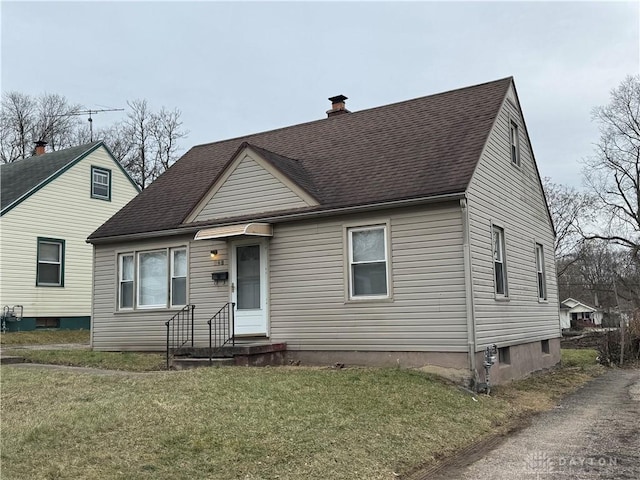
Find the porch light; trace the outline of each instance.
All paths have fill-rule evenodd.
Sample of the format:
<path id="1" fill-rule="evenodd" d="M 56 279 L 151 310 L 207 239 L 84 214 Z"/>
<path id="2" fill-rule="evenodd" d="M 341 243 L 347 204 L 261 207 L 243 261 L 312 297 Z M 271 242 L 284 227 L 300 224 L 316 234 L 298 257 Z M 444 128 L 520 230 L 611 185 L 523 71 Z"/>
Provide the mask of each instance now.
<path id="1" fill-rule="evenodd" d="M 210 252 L 210 256 L 212 260 L 215 260 L 218 254 L 218 251 L 216 250 L 211 250 Z"/>

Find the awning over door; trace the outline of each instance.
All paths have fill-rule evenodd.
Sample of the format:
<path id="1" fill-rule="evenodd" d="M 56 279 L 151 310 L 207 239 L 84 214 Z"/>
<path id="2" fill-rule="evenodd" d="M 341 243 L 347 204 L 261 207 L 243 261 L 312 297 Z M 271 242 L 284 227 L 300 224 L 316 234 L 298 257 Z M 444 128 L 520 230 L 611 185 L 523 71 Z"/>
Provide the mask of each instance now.
<path id="1" fill-rule="evenodd" d="M 201 230 L 196 233 L 194 240 L 203 240 L 245 235 L 252 236 L 260 236 L 269 237 L 273 236 L 273 229 L 271 224 L 265 223 L 249 223 L 243 224 L 210 228 Z"/>

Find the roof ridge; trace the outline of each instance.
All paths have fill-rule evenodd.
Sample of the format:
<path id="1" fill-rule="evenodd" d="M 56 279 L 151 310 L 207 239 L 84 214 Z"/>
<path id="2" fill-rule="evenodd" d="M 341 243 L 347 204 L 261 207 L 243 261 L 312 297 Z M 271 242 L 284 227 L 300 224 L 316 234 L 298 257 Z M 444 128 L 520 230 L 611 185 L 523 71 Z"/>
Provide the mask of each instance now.
<path id="1" fill-rule="evenodd" d="M 349 117 L 357 116 L 363 113 L 383 108 L 387 108 L 396 105 L 401 105 L 418 100 L 475 88 L 503 82 L 507 80 L 513 81 L 513 75 L 499 79 L 485 82 L 469 86 L 457 88 L 422 96 L 410 99 L 367 108 L 349 113 Z M 329 117 L 327 117 L 277 128 L 248 134 L 240 135 L 235 137 L 194 145 L 188 150 L 192 150 L 201 147 L 234 141 L 242 139 L 247 139 L 256 136 L 286 130 L 329 120 Z M 345 117 L 345 115 L 341 115 L 333 118 Z"/>

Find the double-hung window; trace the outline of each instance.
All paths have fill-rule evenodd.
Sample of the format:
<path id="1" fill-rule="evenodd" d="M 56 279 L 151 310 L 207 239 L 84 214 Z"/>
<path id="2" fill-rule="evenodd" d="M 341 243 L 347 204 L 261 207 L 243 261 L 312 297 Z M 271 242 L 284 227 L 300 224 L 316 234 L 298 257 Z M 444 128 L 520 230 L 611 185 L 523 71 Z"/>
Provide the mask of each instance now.
<path id="1" fill-rule="evenodd" d="M 107 169 L 95 167 L 91 167 L 91 197 L 104 200 L 111 200 L 111 171 Z"/>
<path id="2" fill-rule="evenodd" d="M 137 304 L 139 308 L 162 308 L 167 306 L 168 290 L 168 278 L 167 249 L 162 250 L 143 252 L 138 253 L 138 275 Z"/>
<path id="3" fill-rule="evenodd" d="M 119 309 L 132 309 L 134 306 L 134 253 L 129 254 L 122 254 L 119 258 Z"/>
<path id="4" fill-rule="evenodd" d="M 510 123 L 510 147 L 511 159 L 512 163 L 519 166 L 520 164 L 519 138 L 518 127 L 517 125 L 513 120 Z"/>
<path id="5" fill-rule="evenodd" d="M 182 307 L 187 304 L 187 247 L 176 247 L 134 252 L 122 253 L 118 255 L 118 307 L 121 310 Z"/>
<path id="6" fill-rule="evenodd" d="M 387 227 L 383 225 L 353 228 L 348 229 L 349 283 L 350 298 L 377 298 L 389 296 L 388 279 L 387 238 Z"/>
<path id="7" fill-rule="evenodd" d="M 38 238 L 37 243 L 37 267 L 36 286 L 55 286 L 60 287 L 64 286 L 64 252 L 65 242 L 64 240 L 44 238 Z"/>
<path id="8" fill-rule="evenodd" d="M 186 285 L 187 265 L 186 248 L 171 249 L 171 306 L 182 306 L 186 304 Z"/>
<path id="9" fill-rule="evenodd" d="M 493 251 L 494 273 L 494 277 L 495 295 L 506 297 L 508 293 L 507 286 L 506 261 L 505 256 L 505 246 L 504 229 L 493 225 Z"/>
<path id="10" fill-rule="evenodd" d="M 536 243 L 535 249 L 536 261 L 537 278 L 538 290 L 538 296 L 539 300 L 546 300 L 547 298 L 546 280 L 544 264 L 544 256 L 543 245 Z"/>

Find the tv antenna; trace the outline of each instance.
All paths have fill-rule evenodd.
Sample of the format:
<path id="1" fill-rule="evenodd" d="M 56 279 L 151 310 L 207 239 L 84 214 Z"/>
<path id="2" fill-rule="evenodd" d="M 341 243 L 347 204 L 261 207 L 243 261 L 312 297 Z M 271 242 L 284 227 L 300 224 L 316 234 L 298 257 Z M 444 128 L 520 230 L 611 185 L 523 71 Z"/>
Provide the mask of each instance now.
<path id="1" fill-rule="evenodd" d="M 93 120 L 92 115 L 99 113 L 106 112 L 125 111 L 121 108 L 119 109 L 93 109 L 81 110 L 70 112 L 66 114 L 56 115 L 57 116 L 73 116 L 88 115 L 88 119 L 90 130 L 90 141 L 93 142 Z"/>

